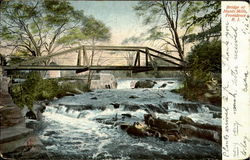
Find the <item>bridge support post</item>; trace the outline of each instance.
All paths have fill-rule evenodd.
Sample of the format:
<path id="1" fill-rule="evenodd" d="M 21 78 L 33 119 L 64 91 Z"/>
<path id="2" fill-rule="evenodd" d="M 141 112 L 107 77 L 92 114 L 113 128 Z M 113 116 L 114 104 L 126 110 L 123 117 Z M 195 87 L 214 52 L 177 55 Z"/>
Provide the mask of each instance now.
<path id="1" fill-rule="evenodd" d="M 149 57 L 151 64 L 154 69 L 154 71 L 155 71 L 159 70 L 157 69 L 157 65 L 155 61 L 154 61 L 150 55 L 149 56 Z"/>
<path id="2" fill-rule="evenodd" d="M 85 46 L 83 46 L 83 65 L 89 66 L 89 63 L 87 55 Z"/>
<path id="3" fill-rule="evenodd" d="M 140 66 L 140 51 L 137 51 L 138 57 L 138 66 Z"/>
<path id="4" fill-rule="evenodd" d="M 78 54 L 77 66 L 81 66 L 82 62 L 81 63 L 82 59 L 81 55 L 82 57 L 81 53 L 81 49 L 79 49 Z"/>
<path id="5" fill-rule="evenodd" d="M 146 48 L 145 61 L 146 59 L 146 66 L 149 66 L 148 60 L 149 52 L 148 48 Z"/>

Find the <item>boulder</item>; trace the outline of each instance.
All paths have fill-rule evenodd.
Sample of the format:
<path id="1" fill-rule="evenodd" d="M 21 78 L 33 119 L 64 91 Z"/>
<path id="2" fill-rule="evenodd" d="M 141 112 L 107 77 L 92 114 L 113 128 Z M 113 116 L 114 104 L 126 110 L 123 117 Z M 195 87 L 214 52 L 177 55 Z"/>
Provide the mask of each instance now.
<path id="1" fill-rule="evenodd" d="M 120 114 L 124 117 L 126 117 L 131 118 L 132 116 L 132 115 L 128 113 L 123 113 L 125 114 Z"/>
<path id="2" fill-rule="evenodd" d="M 150 127 L 153 127 L 159 129 L 167 129 L 165 130 L 177 129 L 178 127 L 179 126 L 175 123 L 167 120 L 163 120 L 159 118 L 157 118 L 153 117 L 150 113 L 150 115 L 146 115 L 144 116 L 145 124 L 146 124 Z"/>
<path id="3" fill-rule="evenodd" d="M 189 117 L 181 116 L 179 120 L 166 120 L 158 118 L 153 114 L 145 114 L 144 117 L 145 124 L 137 122 L 132 125 L 126 124 L 122 124 L 120 125 L 121 129 L 125 130 L 128 134 L 136 136 L 144 137 L 145 136 L 151 136 L 160 138 L 161 140 L 168 141 L 179 141 L 183 139 L 182 137 L 194 137 L 211 141 L 221 144 L 221 128 L 222 127 L 208 124 L 202 124 L 195 122 L 190 118 Z"/>
<path id="4" fill-rule="evenodd" d="M 142 81 L 137 81 L 135 84 L 135 88 L 151 88 L 157 83 L 155 81 L 149 80 L 140 80 Z"/>
<path id="5" fill-rule="evenodd" d="M 180 133 L 183 135 L 191 137 L 195 137 L 208 140 L 216 142 L 220 144 L 221 144 L 221 137 L 219 133 L 215 131 L 211 130 L 203 129 L 187 124 L 182 124 L 180 127 Z"/>
<path id="6" fill-rule="evenodd" d="M 135 123 L 134 124 L 134 125 L 129 126 L 126 130 L 128 134 L 141 137 L 147 136 L 148 134 L 145 129 L 146 129 L 146 126 L 138 122 L 137 122 Z"/>
<path id="7" fill-rule="evenodd" d="M 115 103 L 110 103 L 115 107 L 113 108 L 118 109 L 120 105 L 121 104 Z"/>
<path id="8" fill-rule="evenodd" d="M 221 132 L 222 129 L 221 126 L 214 125 L 210 124 L 208 124 L 204 123 L 206 124 L 195 122 L 190 118 L 185 116 L 181 116 L 179 120 L 181 121 L 181 124 L 187 124 L 203 129 L 209 130 L 213 130 L 219 132 Z"/>
<path id="9" fill-rule="evenodd" d="M 168 85 L 164 83 L 165 84 L 163 84 L 158 88 L 164 88 Z"/>
<path id="10" fill-rule="evenodd" d="M 28 117 L 26 118 L 36 120 L 37 118 L 36 114 L 31 110 L 30 110 L 26 113 L 25 117 Z"/>
<path id="11" fill-rule="evenodd" d="M 132 99 L 139 98 L 141 98 L 135 95 L 131 95 L 131 96 L 128 97 Z"/>
<path id="12" fill-rule="evenodd" d="M 4 128 L 11 127 L 15 125 L 23 123 L 25 119 L 24 118 L 22 115 L 21 110 L 19 107 L 14 106 L 12 107 L 1 107 L 0 110 L 0 120 L 1 118 L 0 124 L 0 128 Z"/>

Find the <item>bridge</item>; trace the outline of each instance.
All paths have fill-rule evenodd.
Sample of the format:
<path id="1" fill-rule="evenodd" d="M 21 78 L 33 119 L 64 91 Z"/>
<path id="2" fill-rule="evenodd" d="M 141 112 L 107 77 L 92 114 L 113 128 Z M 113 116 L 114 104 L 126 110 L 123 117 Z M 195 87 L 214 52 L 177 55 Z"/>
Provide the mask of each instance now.
<path id="1" fill-rule="evenodd" d="M 9 71 L 10 70 L 74 70 L 78 73 L 90 70 L 130 70 L 134 72 L 134 73 L 139 72 L 152 71 L 150 70 L 159 71 L 170 71 L 185 70 L 185 61 L 163 52 L 149 47 L 133 46 L 111 46 L 89 45 L 83 45 L 76 47 L 72 48 L 62 51 L 54 53 L 49 55 L 38 57 L 13 65 L 2 66 L 3 70 Z M 93 65 L 93 57 L 88 56 L 87 51 L 92 51 L 92 53 L 96 51 L 128 52 L 132 52 L 134 55 L 133 61 L 133 65 L 118 65 L 120 66 L 114 65 Z M 77 54 L 77 65 L 42 65 L 42 63 L 55 57 L 65 55 L 71 53 Z M 158 65 L 156 60 L 160 60 L 166 63 L 166 65 Z"/>

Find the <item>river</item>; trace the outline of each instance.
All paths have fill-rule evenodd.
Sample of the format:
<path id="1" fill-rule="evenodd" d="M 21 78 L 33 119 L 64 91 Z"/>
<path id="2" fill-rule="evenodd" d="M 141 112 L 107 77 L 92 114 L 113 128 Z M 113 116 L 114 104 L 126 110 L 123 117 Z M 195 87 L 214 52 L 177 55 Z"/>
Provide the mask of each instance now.
<path id="1" fill-rule="evenodd" d="M 170 92 L 171 89 L 177 88 L 181 85 L 181 81 L 177 79 L 154 79 L 157 83 L 152 89 L 132 89 L 135 83 L 139 79 L 126 79 L 118 80 L 118 84 L 117 89 L 113 89 L 97 90 L 90 92 L 73 96 L 64 97 L 53 101 L 47 106 L 44 115 L 43 123 L 45 127 L 39 132 L 39 136 L 44 144 L 52 159 L 158 159 L 195 159 L 220 158 L 221 154 L 221 146 L 213 142 L 197 139 L 178 142 L 174 142 L 162 141 L 153 137 L 148 137 L 144 138 L 131 136 L 119 128 L 119 124 L 124 123 L 133 123 L 137 121 L 142 121 L 145 113 L 153 112 L 159 117 L 165 119 L 178 119 L 182 115 L 190 117 L 196 122 L 213 124 L 217 125 L 221 125 L 221 118 L 217 118 L 213 115 L 220 113 L 220 109 L 215 106 L 193 102 L 185 101 L 181 95 Z"/>

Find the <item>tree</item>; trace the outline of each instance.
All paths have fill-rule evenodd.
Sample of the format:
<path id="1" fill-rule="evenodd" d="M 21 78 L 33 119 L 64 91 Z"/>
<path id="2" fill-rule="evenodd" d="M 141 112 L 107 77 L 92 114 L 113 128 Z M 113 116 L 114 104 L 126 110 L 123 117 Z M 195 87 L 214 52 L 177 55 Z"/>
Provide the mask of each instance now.
<path id="1" fill-rule="evenodd" d="M 189 6 L 185 9 L 181 18 L 181 22 L 180 23 L 182 27 L 191 24 L 194 26 L 196 26 L 200 27 L 200 30 L 195 33 L 192 33 L 183 37 L 185 41 L 186 42 L 205 41 L 203 40 L 207 41 L 215 39 L 215 40 L 219 40 L 221 36 L 221 15 L 220 17 L 221 9 L 221 3 L 218 1 L 212 1 L 194 2 L 190 1 L 188 2 Z"/>
<path id="2" fill-rule="evenodd" d="M 111 35 L 110 30 L 104 23 L 98 20 L 91 16 L 87 17 L 84 17 L 81 21 L 81 27 L 78 27 L 70 31 L 70 34 L 68 35 L 63 36 L 59 41 L 60 43 L 71 42 L 67 44 L 76 45 L 74 44 L 82 45 L 87 43 L 93 46 L 93 48 L 90 57 L 89 56 L 90 61 L 90 65 L 93 65 L 95 53 L 95 45 L 99 42 L 107 41 L 110 40 Z M 90 88 L 92 76 L 93 76 L 93 72 L 91 71 L 89 71 L 88 78 L 88 88 Z"/>
<path id="3" fill-rule="evenodd" d="M 163 41 L 164 48 L 173 48 L 177 50 L 180 58 L 184 61 L 185 44 L 189 42 L 194 42 L 190 39 L 201 40 L 206 36 L 211 36 L 212 34 L 220 32 L 219 28 L 220 24 L 220 20 L 219 16 L 220 10 L 220 2 L 210 2 L 173 1 L 169 1 L 164 0 L 160 1 L 140 1 L 137 6 L 133 7 L 139 16 L 143 17 L 143 23 L 148 26 L 150 26 L 146 40 L 158 40 Z M 191 34 L 193 30 L 197 31 L 202 30 L 197 34 Z"/>
<path id="4" fill-rule="evenodd" d="M 149 35 L 146 40 L 160 40 L 164 41 L 164 44 L 170 46 L 174 48 L 178 51 L 179 56 L 183 61 L 184 57 L 184 44 L 179 34 L 179 20 L 181 12 L 185 6 L 187 2 L 179 2 L 165 1 L 163 0 L 162 2 L 158 1 L 143 1 L 139 2 L 137 6 L 134 8 L 138 15 L 143 17 L 144 19 L 144 23 L 145 25 L 149 25 L 153 26 L 149 29 Z M 151 25 L 157 21 L 161 23 L 162 24 L 153 25 Z M 190 28 L 188 27 L 185 29 L 187 30 Z"/>
<path id="5" fill-rule="evenodd" d="M 33 1 L 6 1 L 2 2 L 1 7 L 1 15 L 0 38 L 2 42 L 1 47 L 5 48 L 9 48 L 14 50 L 18 50 L 23 52 L 27 52 L 30 57 L 36 57 L 44 55 L 51 54 L 58 48 L 58 39 L 64 34 L 68 34 L 70 30 L 74 28 L 79 25 L 79 20 L 84 17 L 82 11 L 77 11 L 66 1 L 37 0 Z"/>
<path id="6" fill-rule="evenodd" d="M 210 79 L 214 78 L 213 74 L 216 73 L 221 73 L 221 41 L 214 40 L 212 41 L 205 41 L 194 46 L 190 52 L 187 58 L 187 62 L 188 62 L 190 76 L 189 77 L 189 81 L 188 85 L 190 85 L 189 88 L 194 87 L 198 85 L 200 86 L 205 84 L 206 82 L 212 80 Z"/>

